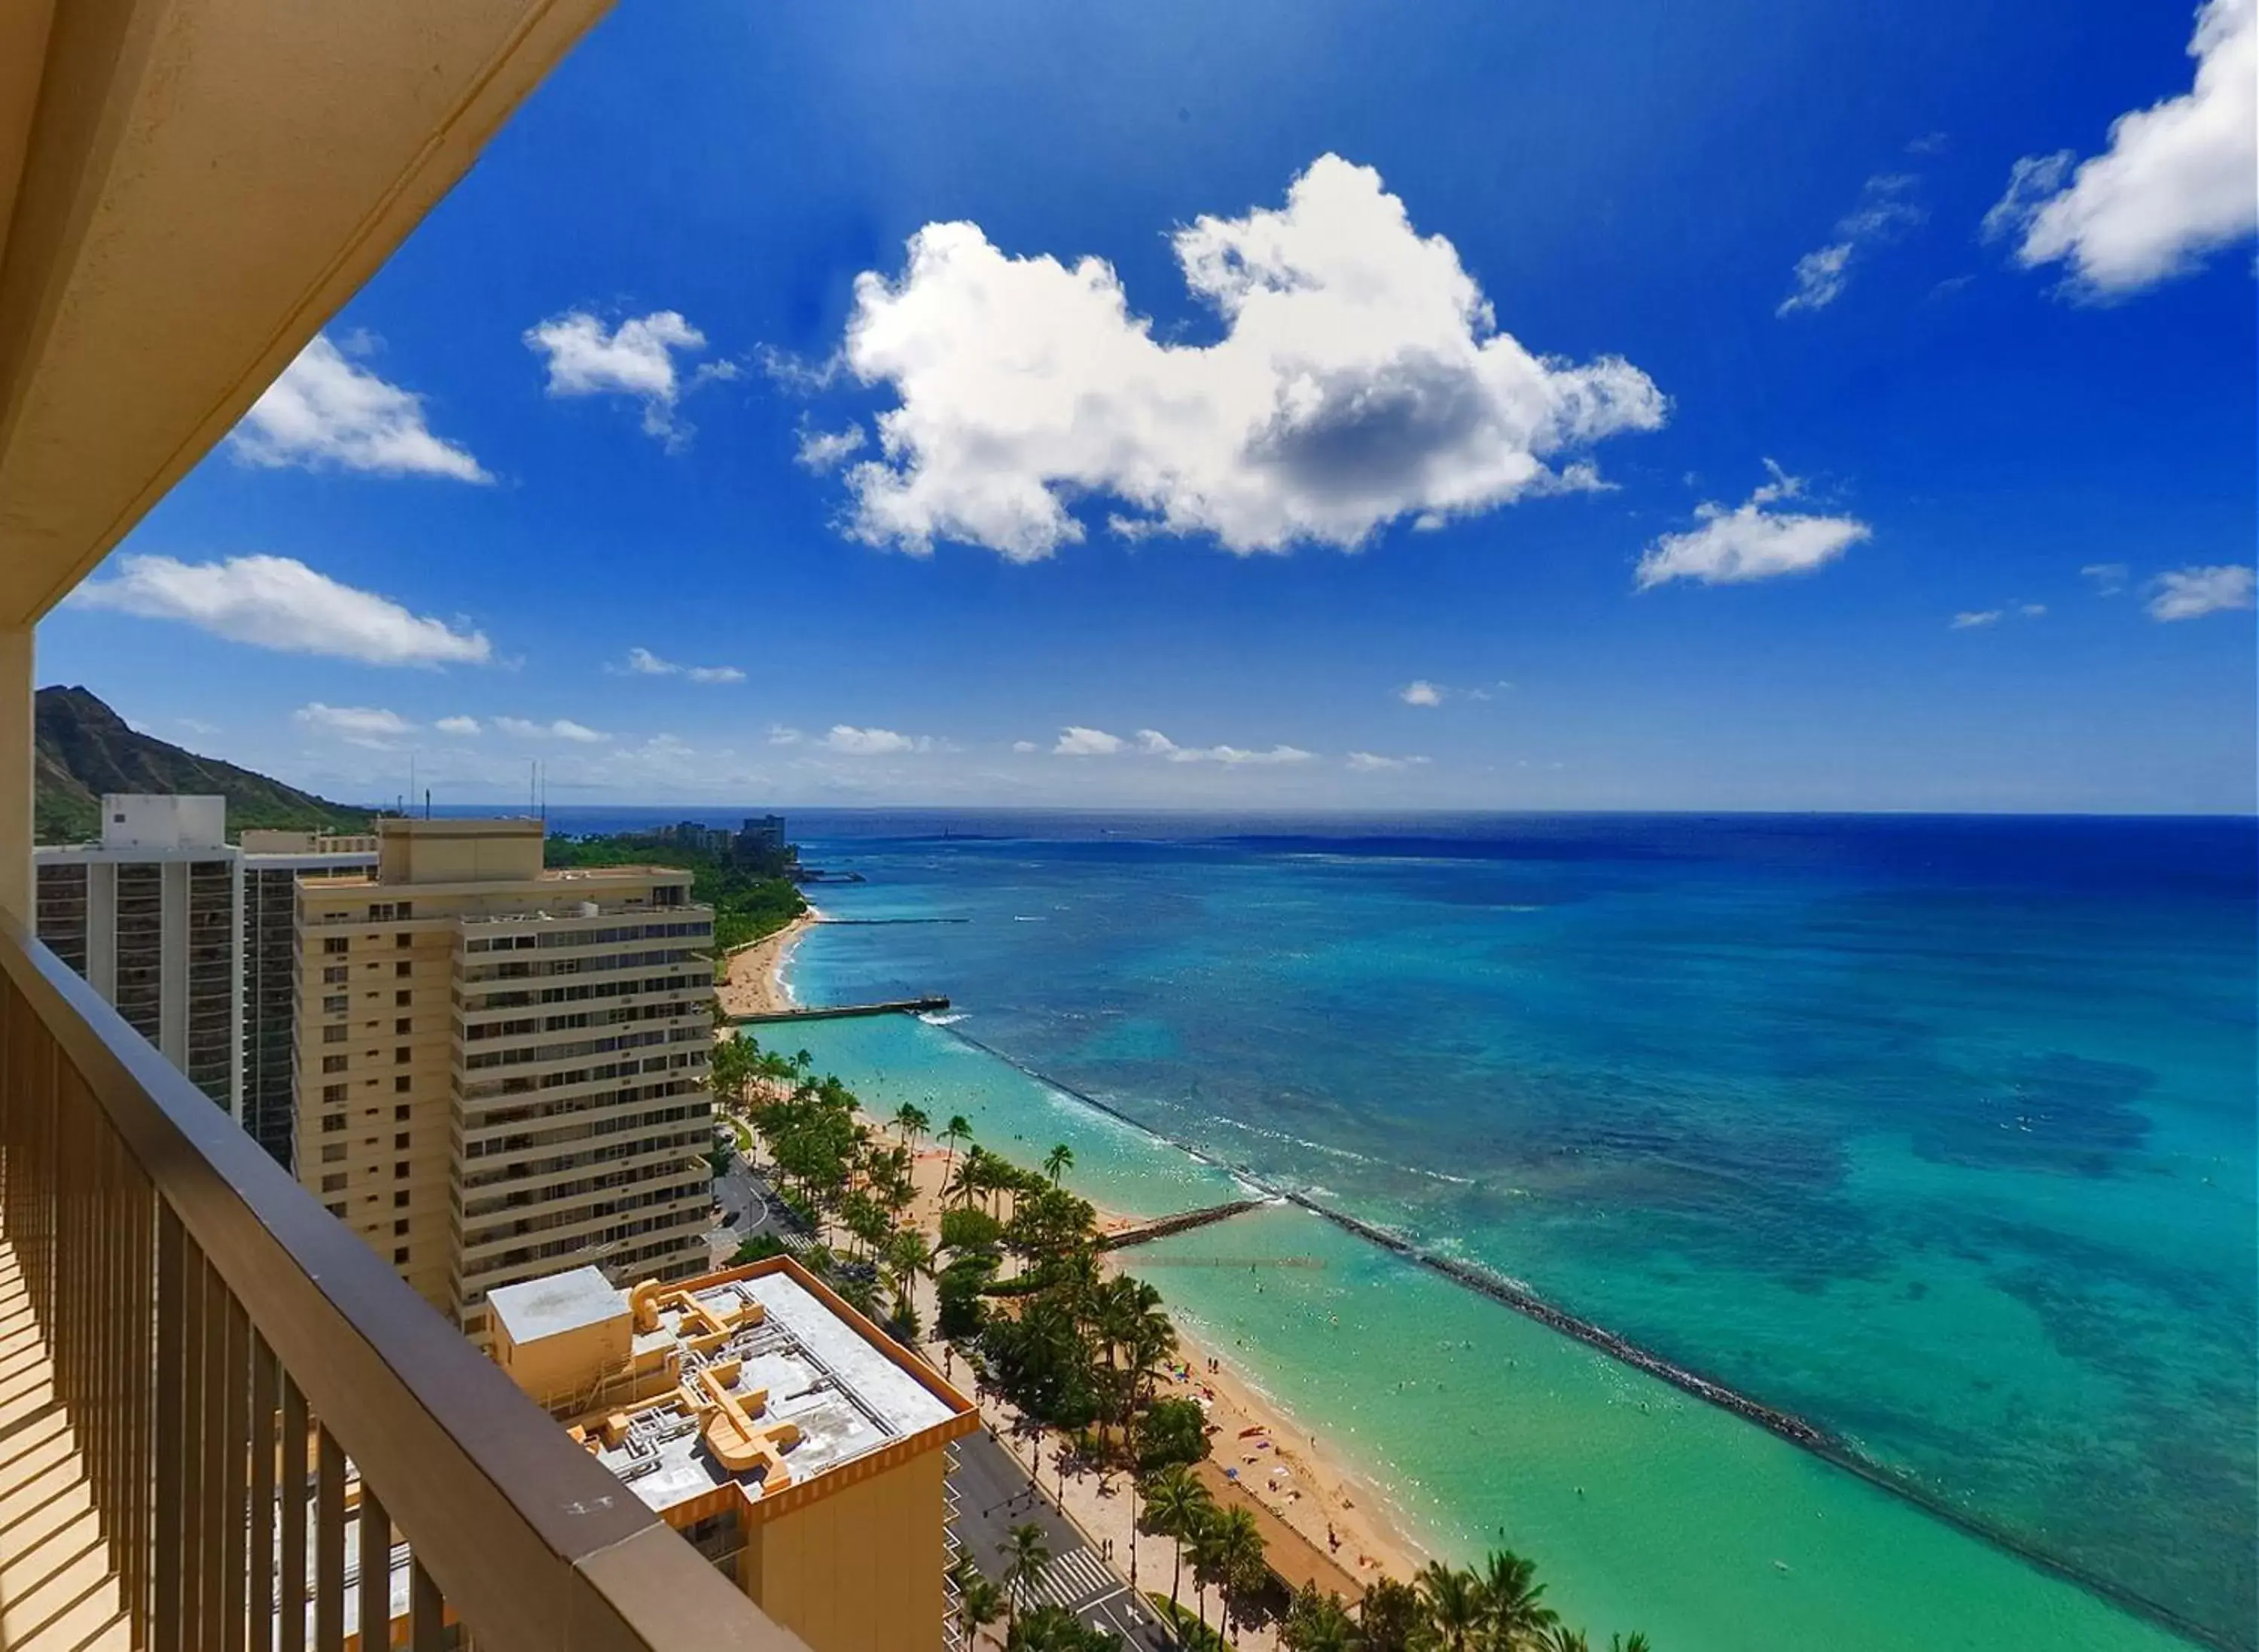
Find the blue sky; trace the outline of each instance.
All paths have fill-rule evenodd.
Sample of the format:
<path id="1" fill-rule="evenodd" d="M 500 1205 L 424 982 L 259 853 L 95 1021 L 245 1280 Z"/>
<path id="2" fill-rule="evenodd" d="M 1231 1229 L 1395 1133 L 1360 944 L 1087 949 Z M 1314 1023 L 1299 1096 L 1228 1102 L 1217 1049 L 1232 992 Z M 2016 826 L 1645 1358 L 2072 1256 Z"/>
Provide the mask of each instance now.
<path id="1" fill-rule="evenodd" d="M 84 682 L 148 730 L 346 799 L 390 798 L 416 773 L 446 802 L 518 799 L 538 758 L 556 801 L 1703 808 L 2251 809 L 2254 801 L 2254 0 L 2169 4 L 1757 5 L 711 5 L 623 0 L 281 386 L 41 630 L 41 680 Z"/>

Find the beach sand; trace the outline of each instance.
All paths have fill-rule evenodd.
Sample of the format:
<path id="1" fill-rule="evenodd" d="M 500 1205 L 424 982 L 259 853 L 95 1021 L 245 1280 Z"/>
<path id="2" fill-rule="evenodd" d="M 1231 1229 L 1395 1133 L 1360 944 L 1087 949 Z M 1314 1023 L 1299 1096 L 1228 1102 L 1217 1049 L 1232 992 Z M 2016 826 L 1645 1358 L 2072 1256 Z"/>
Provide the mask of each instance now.
<path id="1" fill-rule="evenodd" d="M 1332 1456 L 1316 1438 L 1236 1369 L 1221 1350 L 1201 1347 L 1180 1329 L 1176 1372 L 1158 1391 L 1163 1397 L 1194 1398 L 1207 1409 L 1211 1455 L 1269 1509 L 1361 1584 L 1386 1576 L 1408 1582 L 1430 1556 L 1388 1520 L 1383 1499 Z M 1131 1549 L 1131 1499 L 1126 1476 L 1069 1470 L 1064 1506 L 1095 1544 L 1111 1540 L 1114 1568 L 1126 1577 Z M 925 1147 L 916 1156 L 916 1219 L 930 1231 L 937 1228 L 941 1191 L 952 1160 L 946 1149 Z M 1168 1539 L 1139 1535 L 1139 1587 L 1166 1593 L 1174 1547 Z M 993 1398 L 983 1409 L 991 1425 L 1025 1461 L 1035 1441 L 1014 1408 Z M 1055 1499 L 1060 1485 L 1054 1466 L 1059 1437 L 1046 1434 L 1040 1445 L 1044 1488 Z M 923 1345 L 928 1361 L 946 1371 L 954 1369 L 952 1356 L 939 1341 Z M 1136 1272 L 1136 1250 L 1108 1254 L 1108 1271 Z M 931 1325 L 936 1306 L 930 1284 L 919 1292 L 922 1322 Z M 1101 1211 L 1102 1232 L 1137 1225 L 1133 1220 Z M 894 1133 L 889 1121 L 866 1120 L 881 1136 Z M 1251 1633 L 1243 1642 L 1251 1648 L 1273 1644 Z"/>
<path id="2" fill-rule="evenodd" d="M 780 1013 L 797 1007 L 785 972 L 794 951 L 811 928 L 823 921 L 823 915 L 813 906 L 782 929 L 733 950 L 728 958 L 725 976 L 718 993 L 723 1013 L 732 1015 Z"/>

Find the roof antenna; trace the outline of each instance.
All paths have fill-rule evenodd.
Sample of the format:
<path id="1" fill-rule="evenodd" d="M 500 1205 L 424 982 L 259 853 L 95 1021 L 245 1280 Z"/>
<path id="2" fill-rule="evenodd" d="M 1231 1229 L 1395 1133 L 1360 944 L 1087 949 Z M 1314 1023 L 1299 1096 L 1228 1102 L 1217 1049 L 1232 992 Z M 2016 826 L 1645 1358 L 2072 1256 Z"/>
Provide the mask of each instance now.
<path id="1" fill-rule="evenodd" d="M 424 791 L 424 818 L 428 821 L 431 816 L 431 789 L 427 787 Z"/>

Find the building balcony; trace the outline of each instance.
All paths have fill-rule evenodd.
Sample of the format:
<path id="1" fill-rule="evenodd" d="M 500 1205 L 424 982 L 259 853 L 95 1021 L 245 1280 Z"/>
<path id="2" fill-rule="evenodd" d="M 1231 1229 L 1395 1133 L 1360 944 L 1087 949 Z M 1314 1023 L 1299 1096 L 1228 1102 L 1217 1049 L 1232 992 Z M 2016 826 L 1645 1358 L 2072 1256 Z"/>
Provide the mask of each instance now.
<path id="1" fill-rule="evenodd" d="M 556 1425 L 15 921 L 0 918 L 0 1645 L 181 1648 L 276 1646 L 345 1648 L 381 1613 L 397 1645 L 436 1648 L 465 1628 L 481 1648 L 804 1651 Z M 396 1558 L 389 1570 L 346 1563 L 387 1538 Z"/>

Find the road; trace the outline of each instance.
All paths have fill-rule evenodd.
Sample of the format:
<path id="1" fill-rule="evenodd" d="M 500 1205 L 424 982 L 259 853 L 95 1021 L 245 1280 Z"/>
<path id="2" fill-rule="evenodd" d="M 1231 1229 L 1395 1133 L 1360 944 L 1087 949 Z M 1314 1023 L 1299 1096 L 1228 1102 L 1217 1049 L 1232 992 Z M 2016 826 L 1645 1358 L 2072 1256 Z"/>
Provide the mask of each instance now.
<path id="1" fill-rule="evenodd" d="M 1137 1598 L 1045 1496 L 1034 1488 L 1024 1463 L 985 1430 L 955 1442 L 959 1463 L 950 1481 L 960 1501 L 956 1530 L 966 1552 L 992 1580 L 1002 1584 L 1009 1527 L 1031 1521 L 1041 1527 L 1053 1557 L 1034 1590 L 1035 1600 L 1064 1606 L 1085 1623 L 1122 1636 L 1125 1648 L 1159 1649 L 1170 1646 L 1166 1630 L 1147 1605 Z"/>
<path id="2" fill-rule="evenodd" d="M 766 1231 L 776 1231 L 774 1212 L 765 1183 L 749 1169 L 743 1157 L 732 1154 L 729 1169 L 712 1182 L 713 1193 L 719 1211 L 719 1224 L 706 1235 L 716 1264 L 723 1265 L 746 1239 Z"/>

